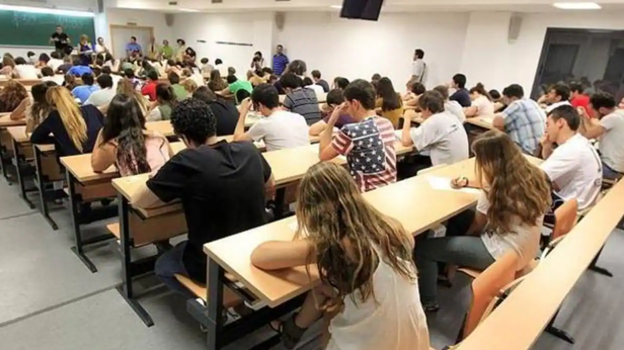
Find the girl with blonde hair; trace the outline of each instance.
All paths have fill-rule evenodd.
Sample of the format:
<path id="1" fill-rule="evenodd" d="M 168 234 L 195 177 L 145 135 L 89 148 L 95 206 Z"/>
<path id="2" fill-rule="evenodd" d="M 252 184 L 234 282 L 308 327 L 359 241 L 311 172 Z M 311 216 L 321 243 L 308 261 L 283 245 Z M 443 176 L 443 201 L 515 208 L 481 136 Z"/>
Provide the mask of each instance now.
<path id="1" fill-rule="evenodd" d="M 472 149 L 475 154 L 475 180 L 462 177 L 452 180 L 453 188 L 474 187 L 482 187 L 475 213 L 471 210 L 460 214 L 449 221 L 446 237 L 425 239 L 417 243 L 415 255 L 419 272 L 420 290 L 426 310 L 433 312 L 439 309 L 436 298 L 438 269 L 438 262 L 464 266 L 480 270 L 484 270 L 508 252 L 513 251 L 519 255 L 519 261 L 516 271 L 522 270 L 537 254 L 539 248 L 540 232 L 544 216 L 550 208 L 551 192 L 547 178 L 544 172 L 529 162 L 520 149 L 506 134 L 498 131 L 488 131 L 474 141 Z"/>
<path id="2" fill-rule="evenodd" d="M 103 114 L 95 107 L 91 105 L 79 106 L 74 99 L 69 91 L 65 87 L 56 86 L 48 89 L 46 93 L 46 99 L 53 111 L 34 130 L 31 136 L 31 142 L 34 144 L 41 144 L 53 142 L 56 147 L 56 152 L 59 157 L 92 152 L 99 131 L 102 127 L 104 120 Z M 50 140 L 50 134 L 52 134 L 52 140 Z"/>
<path id="3" fill-rule="evenodd" d="M 308 295 L 301 311 L 280 325 L 284 345 L 290 349 L 294 348 L 306 329 L 326 312 L 333 315 L 329 328 L 331 335 L 327 342 L 327 349 L 347 349 L 370 350 L 384 349 L 399 350 L 429 350 L 429 339 L 426 321 L 420 301 L 416 271 L 412 258 L 414 243 L 412 236 L 406 232 L 399 222 L 381 213 L 365 200 L 346 169 L 336 164 L 324 162 L 313 166 L 307 173 L 299 186 L 297 214 L 298 227 L 294 240 L 289 242 L 277 241 L 263 243 L 254 250 L 251 257 L 252 264 L 262 269 L 273 270 L 305 265 L 310 276 L 310 265 L 314 265 L 319 272 L 321 285 Z"/>
<path id="4" fill-rule="evenodd" d="M 132 80 L 128 79 L 129 78 L 124 78 L 119 81 L 117 88 L 117 94 L 122 94 L 135 99 L 139 105 L 142 115 L 148 115 L 149 106 L 148 102 L 139 91 L 137 91 L 134 87 Z"/>

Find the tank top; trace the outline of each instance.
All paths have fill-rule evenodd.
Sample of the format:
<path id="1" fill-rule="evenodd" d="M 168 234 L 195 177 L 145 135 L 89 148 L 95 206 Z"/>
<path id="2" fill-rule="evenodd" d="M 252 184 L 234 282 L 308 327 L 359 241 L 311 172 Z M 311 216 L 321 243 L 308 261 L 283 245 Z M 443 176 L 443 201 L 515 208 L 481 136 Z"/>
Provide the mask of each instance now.
<path id="1" fill-rule="evenodd" d="M 380 254 L 380 261 L 373 277 L 373 285 L 375 298 L 370 297 L 365 303 L 358 300 L 359 296 L 355 295 L 356 304 L 349 294 L 344 301 L 344 310 L 332 320 L 329 329 L 331 337 L 327 350 L 430 350 L 429 336 L 425 314 L 421 305 L 417 280 L 411 281 L 407 280 L 396 272 L 383 259 Z"/>
<path id="2" fill-rule="evenodd" d="M 153 173 L 157 172 L 169 159 L 169 153 L 166 140 L 162 135 L 153 133 L 146 133 L 145 143 L 146 151 L 146 159 Z M 122 166 L 117 160 L 116 165 L 122 177 L 123 176 L 127 176 L 136 175 L 129 168 Z"/>

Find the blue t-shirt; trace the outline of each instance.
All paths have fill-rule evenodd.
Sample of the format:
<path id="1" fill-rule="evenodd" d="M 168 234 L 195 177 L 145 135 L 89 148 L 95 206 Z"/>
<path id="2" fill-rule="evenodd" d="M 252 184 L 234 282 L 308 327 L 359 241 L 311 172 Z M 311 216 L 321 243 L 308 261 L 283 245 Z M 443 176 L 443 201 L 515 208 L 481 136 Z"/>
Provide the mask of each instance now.
<path id="1" fill-rule="evenodd" d="M 93 74 L 93 72 L 91 68 L 87 66 L 74 66 L 66 73 L 77 77 L 81 77 L 83 74 L 88 73 Z"/>
<path id="2" fill-rule="evenodd" d="M 449 99 L 452 101 L 456 101 L 457 102 L 463 107 L 469 107 L 473 104 L 472 103 L 469 92 L 465 88 L 461 88 L 451 95 Z"/>
<path id="3" fill-rule="evenodd" d="M 142 50 L 141 46 L 137 43 L 128 43 L 126 46 L 126 51 L 137 52 L 141 52 Z"/>
<path id="4" fill-rule="evenodd" d="M 93 92 L 99 90 L 99 86 L 89 85 L 79 85 L 72 90 L 72 95 L 80 100 L 82 104 L 84 104 Z"/>
<path id="5" fill-rule="evenodd" d="M 274 74 L 279 76 L 280 75 L 284 72 L 286 68 L 289 63 L 289 60 L 287 56 L 283 54 L 275 54 L 273 58 L 273 66 Z"/>

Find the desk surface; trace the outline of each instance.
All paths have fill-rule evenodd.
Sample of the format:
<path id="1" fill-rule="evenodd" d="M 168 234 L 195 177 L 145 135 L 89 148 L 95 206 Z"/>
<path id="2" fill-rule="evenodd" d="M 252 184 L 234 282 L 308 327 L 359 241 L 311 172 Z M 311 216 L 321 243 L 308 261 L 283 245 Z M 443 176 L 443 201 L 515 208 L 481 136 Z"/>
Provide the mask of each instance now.
<path id="1" fill-rule="evenodd" d="M 26 126 L 13 126 L 7 128 L 7 131 L 11 136 L 14 141 L 19 144 L 23 144 L 28 143 L 30 142 L 30 138 L 26 133 Z"/>
<path id="2" fill-rule="evenodd" d="M 13 126 L 26 125 L 26 119 L 24 118 L 17 120 L 11 120 L 10 117 L 10 113 L 1 113 L 0 116 L 0 128 L 4 128 L 6 127 Z"/>
<path id="3" fill-rule="evenodd" d="M 67 170 L 75 177 L 77 181 L 83 184 L 107 179 L 111 179 L 119 176 L 117 169 L 113 166 L 102 173 L 95 173 L 91 165 L 91 154 L 83 154 L 79 155 L 63 157 L 60 160 Z"/>
<path id="4" fill-rule="evenodd" d="M 234 275 L 259 298 L 270 306 L 275 307 L 305 292 L 317 283 L 317 271 L 312 271 L 313 279 L 308 278 L 304 267 L 274 271 L 264 271 L 253 266 L 250 262 L 251 253 L 255 247 L 268 240 L 277 240 L 288 241 L 293 239 L 296 219 L 291 217 L 213 242 L 206 244 L 204 250 L 208 256 L 216 261 L 227 271 Z M 393 217 L 401 222 L 408 232 L 418 234 L 446 220 L 476 203 L 479 193 L 447 189 L 435 189 L 430 182 L 434 178 L 444 177 L 448 182 L 452 178 L 460 176 L 469 176 L 474 173 L 474 159 L 469 159 L 452 165 L 436 169 L 428 173 L 393 184 L 364 194 L 365 198 L 376 208 L 385 214 Z M 424 205 L 423 200 L 427 198 L 437 198 Z M 531 158 L 532 163 L 538 163 L 539 159 Z"/>
<path id="5" fill-rule="evenodd" d="M 484 117 L 479 117 L 467 118 L 465 122 L 466 123 L 470 124 L 486 129 L 490 130 L 494 130 L 493 122 L 494 116 L 482 116 Z"/>

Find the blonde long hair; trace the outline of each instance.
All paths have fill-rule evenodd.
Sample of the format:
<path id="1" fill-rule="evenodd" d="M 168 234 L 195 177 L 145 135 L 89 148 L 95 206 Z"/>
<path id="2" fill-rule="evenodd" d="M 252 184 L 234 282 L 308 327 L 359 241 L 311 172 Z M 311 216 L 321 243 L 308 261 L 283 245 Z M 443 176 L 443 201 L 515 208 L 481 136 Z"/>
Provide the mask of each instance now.
<path id="1" fill-rule="evenodd" d="M 125 95 L 129 97 L 134 98 L 139 105 L 143 113 L 146 114 L 149 106 L 146 100 L 141 93 L 137 92 L 131 81 L 126 78 L 122 78 L 118 83 L 117 90 L 117 94 Z"/>
<path id="2" fill-rule="evenodd" d="M 68 89 L 58 86 L 49 88 L 46 94 L 46 98 L 52 109 L 57 110 L 64 126 L 75 147 L 82 153 L 83 149 L 83 144 L 87 139 L 87 127 L 81 111 Z"/>
<path id="3" fill-rule="evenodd" d="M 338 292 L 340 300 L 351 293 L 354 303 L 356 291 L 360 301 L 364 302 L 374 295 L 373 276 L 378 265 L 382 259 L 403 277 L 411 281 L 416 279 L 415 267 L 412 259 L 413 239 L 398 221 L 381 213 L 369 204 L 362 196 L 347 170 L 336 164 L 323 162 L 311 167 L 302 180 L 298 192 L 299 202 L 296 213 L 299 225 L 296 237 L 300 238 L 306 235 L 316 248 L 307 258 L 310 263 L 315 260 L 323 283 L 333 286 Z"/>
<path id="4" fill-rule="evenodd" d="M 472 148 L 476 156 L 476 174 L 481 183 L 487 184 L 485 190 L 490 206 L 487 214 L 489 229 L 498 234 L 505 234 L 511 231 L 511 224 L 515 218 L 519 218 L 522 224 L 534 226 L 537 222 L 549 209 L 551 202 L 551 189 L 545 173 L 537 167 L 531 164 L 521 152 L 518 146 L 504 133 L 497 131 L 488 131 L 474 141 Z"/>

